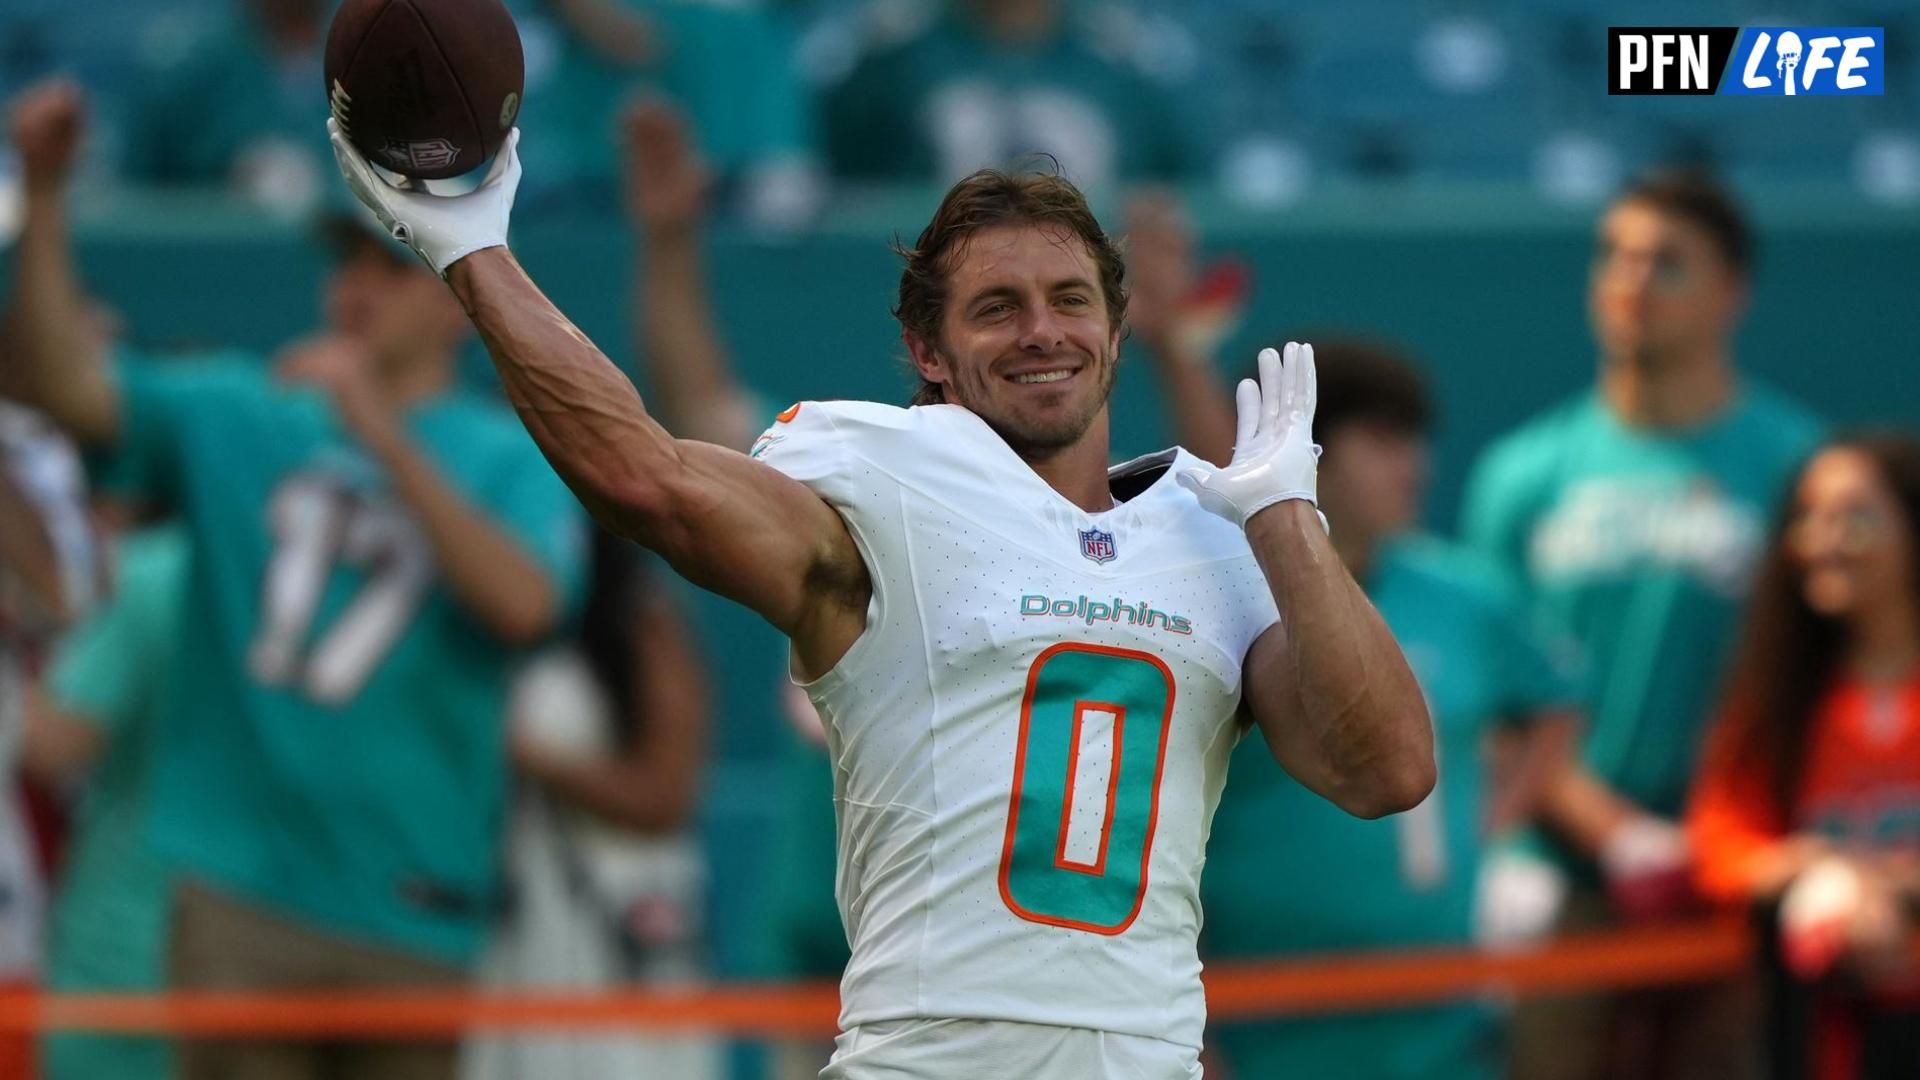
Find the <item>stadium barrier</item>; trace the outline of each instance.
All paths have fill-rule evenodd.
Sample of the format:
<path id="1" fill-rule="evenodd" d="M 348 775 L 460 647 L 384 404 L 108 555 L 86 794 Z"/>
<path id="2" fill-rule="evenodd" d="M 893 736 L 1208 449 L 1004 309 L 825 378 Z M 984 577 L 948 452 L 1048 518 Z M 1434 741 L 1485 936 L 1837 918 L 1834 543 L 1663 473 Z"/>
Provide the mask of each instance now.
<path id="1" fill-rule="evenodd" d="M 569 992 L 195 993 L 139 995 L 0 993 L 0 1033 L 82 1031 L 191 1037 L 408 1039 L 445 1038 L 477 1031 L 671 1031 L 765 1039 L 832 1036 L 837 1030 L 838 992 L 832 983 L 740 984 L 671 991 Z M 1535 947 L 1496 951 L 1468 949 L 1401 950 L 1298 960 L 1212 964 L 1204 975 L 1213 1019 L 1246 1019 L 1411 1005 L 1491 994 L 1513 997 L 1703 982 L 1733 975 L 1750 962 L 1756 942 L 1746 919 L 1732 915 L 1702 921 L 1570 935 Z M 1912 951 L 1920 963 L 1919 935 Z"/>

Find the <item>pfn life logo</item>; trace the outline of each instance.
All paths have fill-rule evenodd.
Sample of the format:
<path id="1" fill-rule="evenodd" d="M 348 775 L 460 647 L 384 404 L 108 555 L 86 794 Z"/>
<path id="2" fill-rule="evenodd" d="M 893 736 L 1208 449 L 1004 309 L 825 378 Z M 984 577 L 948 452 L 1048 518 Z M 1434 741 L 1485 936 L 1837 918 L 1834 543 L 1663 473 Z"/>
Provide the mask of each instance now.
<path id="1" fill-rule="evenodd" d="M 1608 30 L 1608 93 L 1618 95 L 1767 95 L 1790 96 L 1882 95 L 1884 31 L 1876 27 L 1613 27 Z"/>

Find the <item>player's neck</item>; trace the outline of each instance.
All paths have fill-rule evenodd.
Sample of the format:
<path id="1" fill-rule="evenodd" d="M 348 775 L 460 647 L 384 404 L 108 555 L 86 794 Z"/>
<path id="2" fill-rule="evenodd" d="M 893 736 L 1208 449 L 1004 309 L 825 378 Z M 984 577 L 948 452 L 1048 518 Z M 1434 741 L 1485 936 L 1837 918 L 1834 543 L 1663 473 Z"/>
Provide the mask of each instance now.
<path id="1" fill-rule="evenodd" d="M 1020 453 L 1021 457 L 1038 476 L 1076 506 L 1089 513 L 1101 513 L 1117 505 L 1109 485 L 1108 472 L 1109 441 L 1104 412 L 1085 435 L 1074 444 L 1043 457 Z"/>
<path id="2" fill-rule="evenodd" d="M 1668 430 L 1688 429 L 1706 421 L 1728 405 L 1737 389 L 1733 369 L 1723 349 L 1716 350 L 1657 365 L 1621 358 L 1608 358 L 1601 370 L 1601 390 L 1611 410 L 1623 422 L 1634 427 Z"/>

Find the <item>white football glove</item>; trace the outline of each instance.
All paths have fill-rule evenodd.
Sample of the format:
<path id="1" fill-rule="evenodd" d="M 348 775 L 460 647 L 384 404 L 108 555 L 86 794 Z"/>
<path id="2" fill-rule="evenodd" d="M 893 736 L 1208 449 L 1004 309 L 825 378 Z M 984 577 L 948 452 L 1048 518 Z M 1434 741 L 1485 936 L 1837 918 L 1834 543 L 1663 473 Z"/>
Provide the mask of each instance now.
<path id="1" fill-rule="evenodd" d="M 443 278 L 451 264 L 476 251 L 506 245 L 510 212 L 522 171 L 517 155 L 518 128 L 511 130 L 503 142 L 484 181 L 473 191 L 458 195 L 437 195 L 386 181 L 354 148 L 334 120 L 328 119 L 328 129 L 337 162 L 352 192 L 394 238 L 409 247 Z"/>
<path id="2" fill-rule="evenodd" d="M 1193 492 L 1204 508 L 1243 527 L 1257 512 L 1282 501 L 1303 500 L 1317 506 L 1317 463 L 1322 449 L 1312 441 L 1312 423 L 1318 395 L 1312 345 L 1287 343 L 1284 358 L 1272 348 L 1263 349 L 1258 356 L 1259 381 L 1243 379 L 1236 390 L 1237 424 L 1233 456 L 1228 466 L 1189 468 L 1177 477 L 1179 484 Z"/>

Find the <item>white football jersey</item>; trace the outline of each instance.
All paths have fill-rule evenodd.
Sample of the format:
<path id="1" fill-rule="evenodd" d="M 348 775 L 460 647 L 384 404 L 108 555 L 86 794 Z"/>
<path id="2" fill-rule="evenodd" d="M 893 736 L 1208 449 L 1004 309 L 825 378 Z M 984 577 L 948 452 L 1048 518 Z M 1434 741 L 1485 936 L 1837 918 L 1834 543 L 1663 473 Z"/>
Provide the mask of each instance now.
<path id="1" fill-rule="evenodd" d="M 1205 1013 L 1196 948 L 1205 842 L 1236 738 L 1243 660 L 1252 642 L 1279 617 L 1241 530 L 1203 510 L 1174 474 L 1198 460 L 1174 449 L 1113 469 L 1116 493 L 1144 489 L 1098 515 L 1080 510 L 1040 478 L 976 414 L 951 404 L 904 409 L 864 402 L 807 403 L 794 407 L 754 445 L 753 455 L 809 486 L 845 518 L 874 584 L 866 630 L 834 669 L 806 687 L 824 721 L 836 767 L 837 897 L 853 953 L 842 983 L 842 1027 L 909 1018 L 1006 1020 L 1121 1032 L 1200 1047 Z"/>

